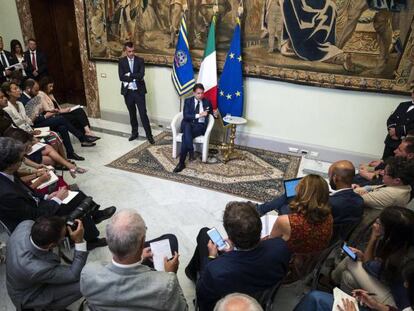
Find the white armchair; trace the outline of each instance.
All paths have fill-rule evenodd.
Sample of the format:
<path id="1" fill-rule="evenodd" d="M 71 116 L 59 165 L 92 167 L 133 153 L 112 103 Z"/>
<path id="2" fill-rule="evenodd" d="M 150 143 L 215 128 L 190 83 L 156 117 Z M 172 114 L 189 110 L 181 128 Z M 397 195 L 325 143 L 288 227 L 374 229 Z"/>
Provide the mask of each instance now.
<path id="1" fill-rule="evenodd" d="M 184 113 L 180 112 L 175 115 L 171 123 L 173 142 L 172 157 L 177 158 L 180 153 L 180 145 L 182 141 L 182 133 L 180 133 L 181 125 L 183 118 L 183 114 Z M 202 146 L 202 162 L 207 162 L 210 135 L 214 124 L 214 118 L 210 113 L 209 117 L 209 121 L 206 130 L 205 134 L 197 137 L 193 139 L 194 146 L 194 150 L 197 150 L 197 147 Z"/>

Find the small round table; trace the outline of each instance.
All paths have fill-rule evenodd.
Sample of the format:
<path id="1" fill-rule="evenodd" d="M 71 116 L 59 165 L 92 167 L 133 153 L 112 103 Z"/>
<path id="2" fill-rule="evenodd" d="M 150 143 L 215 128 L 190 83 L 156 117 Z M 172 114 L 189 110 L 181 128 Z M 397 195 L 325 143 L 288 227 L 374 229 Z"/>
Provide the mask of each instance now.
<path id="1" fill-rule="evenodd" d="M 234 144 L 236 136 L 236 129 L 237 125 L 242 125 L 247 123 L 247 120 L 241 117 L 231 116 L 224 116 L 223 121 L 229 124 L 230 124 L 230 136 L 229 143 L 225 142 L 222 143 L 221 148 L 220 148 L 223 154 L 223 159 L 224 163 L 226 163 L 231 160 L 236 159 L 242 159 L 243 155 L 238 152 L 234 150 Z"/>

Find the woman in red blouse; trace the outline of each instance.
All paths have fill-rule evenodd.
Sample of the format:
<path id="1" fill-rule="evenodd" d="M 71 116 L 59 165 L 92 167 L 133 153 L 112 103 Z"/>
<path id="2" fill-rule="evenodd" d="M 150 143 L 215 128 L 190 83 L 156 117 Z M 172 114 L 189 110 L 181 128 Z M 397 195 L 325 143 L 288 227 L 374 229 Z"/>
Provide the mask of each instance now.
<path id="1" fill-rule="evenodd" d="M 296 188 L 296 196 L 289 204 L 292 213 L 286 215 L 282 215 L 278 217 L 273 227 L 270 237 L 282 237 L 287 243 L 289 248 L 292 253 L 313 253 L 321 251 L 327 247 L 331 239 L 333 230 L 333 220 L 330 206 L 328 202 L 329 196 L 329 188 L 327 183 L 323 178 L 318 175 L 308 175 L 301 180 Z"/>

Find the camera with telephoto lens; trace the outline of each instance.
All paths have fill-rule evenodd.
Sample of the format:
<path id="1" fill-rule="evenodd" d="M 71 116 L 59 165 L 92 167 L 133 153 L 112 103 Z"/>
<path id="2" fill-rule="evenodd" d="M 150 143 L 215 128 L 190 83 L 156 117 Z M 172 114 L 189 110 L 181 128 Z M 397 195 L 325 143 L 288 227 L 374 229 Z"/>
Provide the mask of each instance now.
<path id="1" fill-rule="evenodd" d="M 78 219 L 82 220 L 85 216 L 94 211 L 100 206 L 94 203 L 92 197 L 88 196 L 80 203 L 78 207 L 69 214 L 66 220 L 66 224 L 71 227 L 72 230 L 76 230 L 77 226 L 77 224 L 74 220 Z"/>

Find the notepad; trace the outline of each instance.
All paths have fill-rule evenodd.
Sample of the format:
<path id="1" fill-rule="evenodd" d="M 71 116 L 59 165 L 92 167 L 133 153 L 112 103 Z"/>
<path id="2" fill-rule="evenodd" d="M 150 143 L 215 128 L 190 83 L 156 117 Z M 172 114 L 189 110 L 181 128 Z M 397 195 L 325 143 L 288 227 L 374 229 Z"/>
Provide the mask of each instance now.
<path id="1" fill-rule="evenodd" d="M 23 64 L 19 62 L 18 63 L 11 65 L 10 66 L 5 68 L 5 70 L 15 70 L 24 69 Z"/>
<path id="2" fill-rule="evenodd" d="M 275 222 L 276 222 L 278 215 L 267 214 L 267 215 L 262 216 L 261 219 L 262 225 L 261 238 L 263 238 L 269 235 L 270 235 L 271 232 Z"/>
<path id="3" fill-rule="evenodd" d="M 168 239 L 163 239 L 165 240 L 162 240 L 150 243 L 151 252 L 153 253 L 153 258 L 154 268 L 158 271 L 165 271 L 164 268 L 164 259 L 166 256 L 169 260 L 169 258 L 173 257 L 171 251 L 170 243 Z"/>
<path id="4" fill-rule="evenodd" d="M 40 138 L 45 137 L 49 135 L 50 135 L 50 127 L 40 127 L 38 128 L 34 128 L 35 131 L 39 131 L 42 133 L 35 135 L 35 137 Z"/>
<path id="5" fill-rule="evenodd" d="M 50 179 L 37 187 L 37 189 L 42 189 L 58 181 L 58 177 L 56 175 L 53 171 L 49 171 L 49 173 L 51 177 Z M 32 179 L 32 183 L 35 183 L 40 177 L 33 180 Z"/>
<path id="6" fill-rule="evenodd" d="M 349 295 L 340 289 L 336 287 L 333 290 L 334 301 L 333 304 L 332 311 L 340 311 L 340 309 L 338 307 L 339 304 L 342 308 L 343 306 L 342 298 L 343 299 L 347 299 L 353 303 L 357 311 L 359 311 L 359 309 L 357 301 L 355 298 Z"/>
<path id="7" fill-rule="evenodd" d="M 41 138 L 46 137 L 50 135 L 50 132 L 48 131 L 42 131 L 38 134 L 34 135 L 36 138 Z"/>
<path id="8" fill-rule="evenodd" d="M 68 195 L 62 202 L 63 204 L 67 204 L 80 192 L 76 191 L 69 191 L 71 190 L 68 191 Z"/>
<path id="9" fill-rule="evenodd" d="M 33 145 L 29 153 L 26 154 L 29 155 L 30 155 L 44 148 L 45 148 L 46 144 L 42 143 L 35 143 L 37 144 Z"/>
<path id="10" fill-rule="evenodd" d="M 83 108 L 83 106 L 79 105 L 75 105 L 77 106 L 74 106 L 70 108 L 70 112 L 74 111 L 75 110 Z"/>
<path id="11" fill-rule="evenodd" d="M 50 127 L 37 127 L 39 128 L 34 128 L 34 130 L 38 130 L 42 132 L 49 132 L 50 131 Z"/>

